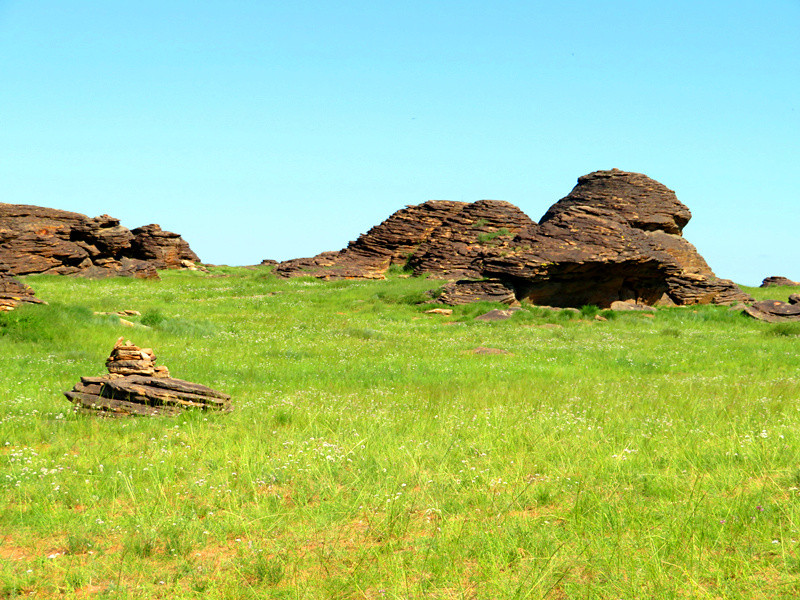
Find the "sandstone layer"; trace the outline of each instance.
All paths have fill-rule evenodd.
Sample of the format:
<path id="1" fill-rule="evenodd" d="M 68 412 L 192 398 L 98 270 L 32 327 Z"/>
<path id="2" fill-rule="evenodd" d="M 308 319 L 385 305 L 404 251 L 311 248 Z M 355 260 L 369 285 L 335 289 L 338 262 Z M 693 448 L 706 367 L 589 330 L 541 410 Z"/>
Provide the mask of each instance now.
<path id="1" fill-rule="evenodd" d="M 582 176 L 571 193 L 552 206 L 537 224 L 515 206 L 504 201 L 482 200 L 474 203 L 431 201 L 402 209 L 339 252 L 325 252 L 315 257 L 287 261 L 276 266 L 276 274 L 286 277 L 305 275 L 327 278 L 382 278 L 392 264 L 410 268 L 414 274 L 449 280 L 438 301 L 454 304 L 483 299 L 507 302 L 526 300 L 536 304 L 573 308 L 589 304 L 608 307 L 616 300 L 651 305 L 727 304 L 753 300 L 729 280 L 718 279 L 694 246 L 681 235 L 692 214 L 677 198 L 674 191 L 644 175 L 615 169 Z"/>
<path id="2" fill-rule="evenodd" d="M 162 231 L 158 225 L 148 225 L 131 231 L 121 225 L 118 219 L 105 215 L 93 218 L 78 213 L 36 206 L 0 203 L 0 261 L 6 264 L 10 272 L 17 275 L 38 274 L 53 274 L 82 275 L 90 277 L 127 276 L 142 278 L 157 278 L 156 269 L 182 268 L 182 261 L 200 261 L 188 245 L 178 234 Z"/>
<path id="3" fill-rule="evenodd" d="M 36 297 L 31 287 L 23 283 L 11 275 L 6 265 L 0 262 L 0 311 L 10 311 L 17 307 L 20 303 L 44 303 Z"/>
<path id="4" fill-rule="evenodd" d="M 277 264 L 275 273 L 284 277 L 311 276 L 321 278 L 357 278 L 382 279 L 391 265 L 398 264 L 404 266 L 412 254 L 440 228 L 444 221 L 464 209 L 468 203 L 452 201 L 440 201 L 432 200 L 419 205 L 410 206 L 396 212 L 388 219 L 353 241 L 343 250 L 324 252 L 314 257 L 294 259 Z"/>

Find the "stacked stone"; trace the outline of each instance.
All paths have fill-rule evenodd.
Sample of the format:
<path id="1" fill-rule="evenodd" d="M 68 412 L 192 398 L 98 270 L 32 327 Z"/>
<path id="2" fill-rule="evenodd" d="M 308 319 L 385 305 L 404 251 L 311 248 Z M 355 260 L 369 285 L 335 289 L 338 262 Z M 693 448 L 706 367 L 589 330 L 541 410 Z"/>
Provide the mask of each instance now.
<path id="1" fill-rule="evenodd" d="M 133 375 L 160 377 L 170 377 L 169 371 L 166 366 L 155 366 L 156 356 L 151 348 L 140 348 L 128 342 L 122 343 L 122 338 L 119 339 L 106 362 L 106 367 L 110 373 L 124 376 Z"/>
<path id="2" fill-rule="evenodd" d="M 105 364 L 110 374 L 98 377 L 82 377 L 79 383 L 65 395 L 76 407 L 79 412 L 90 413 L 113 417 L 128 416 L 174 416 L 188 409 L 217 410 L 227 412 L 231 410 L 231 397 L 227 394 L 202 385 L 170 377 L 167 367 L 155 365 L 156 357 L 152 349 L 139 347 L 120 337 Z"/>
<path id="3" fill-rule="evenodd" d="M 12 310 L 21 303 L 42 303 L 44 302 L 35 297 L 34 292 L 31 288 L 11 275 L 4 264 L 0 262 L 0 312 L 4 312 Z"/>

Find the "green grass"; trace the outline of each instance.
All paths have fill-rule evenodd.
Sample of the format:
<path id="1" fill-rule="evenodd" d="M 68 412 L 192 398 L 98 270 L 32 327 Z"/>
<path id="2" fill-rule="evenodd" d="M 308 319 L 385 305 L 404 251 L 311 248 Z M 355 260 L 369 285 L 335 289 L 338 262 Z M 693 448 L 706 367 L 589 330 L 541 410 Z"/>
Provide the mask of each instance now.
<path id="1" fill-rule="evenodd" d="M 25 278 L 48 306 L 24 306 L 0 319 L 0 598 L 795 598 L 800 592 L 800 377 L 800 341 L 793 327 L 758 323 L 720 306 L 661 309 L 653 316 L 603 312 L 587 306 L 579 314 L 526 308 L 505 322 L 479 323 L 472 318 L 498 304 L 460 306 L 448 317 L 424 314 L 430 305 L 417 304 L 439 282 L 393 275 L 388 281 L 277 280 L 265 269 L 218 268 L 210 276 L 191 272 L 162 272 L 163 281 Z M 107 420 L 75 415 L 62 395 L 84 375 L 102 375 L 104 360 L 119 335 L 153 349 L 175 376 L 231 392 L 236 406 L 233 414 L 193 413 L 170 419 Z M 123 309 L 140 310 L 136 328 L 122 327 L 116 318 L 93 314 Z M 785 300 L 794 289 L 751 290 L 753 294 Z M 509 354 L 472 354 L 477 346 L 505 349 Z"/>

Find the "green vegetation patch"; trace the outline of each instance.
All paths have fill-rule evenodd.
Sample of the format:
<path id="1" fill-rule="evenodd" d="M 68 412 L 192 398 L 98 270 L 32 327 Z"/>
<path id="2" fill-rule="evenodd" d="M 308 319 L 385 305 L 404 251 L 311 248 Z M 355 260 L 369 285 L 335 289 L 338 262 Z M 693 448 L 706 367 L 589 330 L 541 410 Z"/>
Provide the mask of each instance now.
<path id="1" fill-rule="evenodd" d="M 442 283 L 392 273 L 387 281 L 279 280 L 266 268 L 212 268 L 211 273 L 164 272 L 160 281 L 26 277 L 46 306 L 26 306 L 0 317 L 0 597 L 250 598 L 795 598 L 800 591 L 800 468 L 800 350 L 795 326 L 758 323 L 722 306 L 659 309 L 653 316 L 600 310 L 556 311 L 525 306 L 506 321 L 483 323 L 473 318 L 503 305 L 483 303 L 455 307 L 452 315 L 428 314 L 427 293 Z M 106 420 L 74 414 L 62 394 L 83 375 L 99 375 L 112 345 L 120 335 L 154 350 L 173 375 L 230 392 L 236 409 L 230 414 L 189 413 L 177 418 Z M 109 311 L 138 310 L 127 328 Z"/>

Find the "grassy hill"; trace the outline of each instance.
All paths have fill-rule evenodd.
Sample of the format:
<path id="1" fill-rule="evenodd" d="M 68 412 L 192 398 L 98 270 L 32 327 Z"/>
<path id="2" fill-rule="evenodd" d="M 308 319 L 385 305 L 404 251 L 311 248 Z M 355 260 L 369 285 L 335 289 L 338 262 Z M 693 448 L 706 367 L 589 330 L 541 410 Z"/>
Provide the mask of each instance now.
<path id="1" fill-rule="evenodd" d="M 211 273 L 165 272 L 161 281 L 26 278 L 48 306 L 25 306 L 0 317 L 0 597 L 52 598 L 795 598 L 800 592 L 800 326 L 759 324 L 721 306 L 661 309 L 655 314 L 601 312 L 586 306 L 581 315 L 527 307 L 505 322 L 483 323 L 472 319 L 495 305 L 458 306 L 452 316 L 430 315 L 420 302 L 437 281 L 396 276 L 386 281 L 277 280 L 266 269 L 216 268 Z M 232 414 L 197 413 L 169 419 L 103 419 L 75 414 L 63 394 L 83 375 L 103 375 L 105 359 L 119 335 L 153 349 L 175 376 L 230 392 L 236 405 Z M 134 327 L 123 327 L 118 317 L 93 314 L 124 309 L 141 311 Z M 796 288 L 751 291 L 754 295 L 784 299 Z M 506 353 L 475 354 L 479 346 Z"/>

